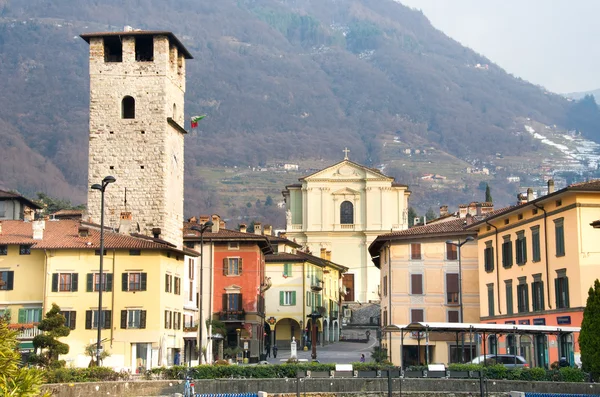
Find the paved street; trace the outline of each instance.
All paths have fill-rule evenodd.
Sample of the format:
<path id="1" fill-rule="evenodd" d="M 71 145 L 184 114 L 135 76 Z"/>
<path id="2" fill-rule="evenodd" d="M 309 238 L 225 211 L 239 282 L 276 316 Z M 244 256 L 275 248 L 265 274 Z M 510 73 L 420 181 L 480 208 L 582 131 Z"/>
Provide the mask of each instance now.
<path id="1" fill-rule="evenodd" d="M 317 360 L 321 363 L 350 363 L 359 361 L 361 354 L 365 354 L 365 358 L 366 362 L 370 361 L 370 357 L 372 349 L 377 343 L 377 339 L 373 339 L 367 343 L 338 342 L 321 347 L 317 346 Z M 272 356 L 266 360 L 273 364 L 279 363 L 283 363 L 290 358 L 290 350 L 279 350 L 277 359 Z M 311 350 L 306 351 L 298 350 L 298 359 L 305 359 L 311 362 Z"/>

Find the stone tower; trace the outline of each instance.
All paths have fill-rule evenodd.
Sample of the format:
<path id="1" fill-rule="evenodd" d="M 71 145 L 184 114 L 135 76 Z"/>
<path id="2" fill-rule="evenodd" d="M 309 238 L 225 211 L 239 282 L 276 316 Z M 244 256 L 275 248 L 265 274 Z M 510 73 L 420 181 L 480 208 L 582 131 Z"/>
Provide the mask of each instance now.
<path id="1" fill-rule="evenodd" d="M 90 88 L 89 159 L 88 188 L 95 183 L 100 183 L 105 176 L 113 175 L 117 182 L 107 187 L 105 194 L 105 222 L 107 226 L 119 228 L 120 218 L 131 220 L 129 231 L 157 237 L 182 247 L 184 180 L 184 127 L 185 60 L 193 57 L 171 32 L 155 31 L 130 31 L 87 34 L 80 35 L 90 46 Z M 101 192 L 88 190 L 88 212 L 92 222 L 100 223 Z"/>

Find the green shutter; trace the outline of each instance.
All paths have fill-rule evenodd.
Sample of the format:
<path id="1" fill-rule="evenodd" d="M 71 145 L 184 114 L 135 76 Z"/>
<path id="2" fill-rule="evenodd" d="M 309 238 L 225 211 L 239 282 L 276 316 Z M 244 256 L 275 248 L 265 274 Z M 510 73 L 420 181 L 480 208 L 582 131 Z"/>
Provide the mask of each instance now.
<path id="1" fill-rule="evenodd" d="M 147 289 L 147 273 L 141 273 L 140 276 L 141 282 L 141 286 L 140 290 L 142 291 L 146 291 Z"/>
<path id="2" fill-rule="evenodd" d="M 306 294 L 306 306 L 310 306 L 310 292 L 307 291 Z"/>
<path id="3" fill-rule="evenodd" d="M 75 311 L 71 311 L 70 314 L 69 323 L 69 327 L 71 330 L 75 330 L 76 328 L 76 316 L 77 312 Z"/>
<path id="4" fill-rule="evenodd" d="M 88 273 L 86 276 L 86 291 L 89 292 L 93 292 L 93 275 L 92 273 Z"/>
<path id="5" fill-rule="evenodd" d="M 112 273 L 108 273 L 107 275 L 106 273 L 106 283 L 105 290 L 106 292 L 110 292 L 112 291 L 113 281 L 113 275 Z"/>
<path id="6" fill-rule="evenodd" d="M 13 290 L 14 286 L 14 271 L 8 271 L 7 274 L 7 283 L 6 290 Z"/>
<path id="7" fill-rule="evenodd" d="M 296 305 L 296 291 L 292 291 L 291 301 L 291 305 Z"/>
<path id="8" fill-rule="evenodd" d="M 283 306 L 284 304 L 284 293 L 285 295 L 284 291 L 280 291 L 280 306 Z"/>
<path id="9" fill-rule="evenodd" d="M 122 273 L 122 291 L 128 291 L 128 273 Z"/>
<path id="10" fill-rule="evenodd" d="M 53 292 L 57 292 L 58 290 L 58 275 L 57 273 L 53 273 L 52 276 L 52 284 L 51 291 Z"/>
<path id="11" fill-rule="evenodd" d="M 523 237 L 522 242 L 522 255 L 523 263 L 526 263 L 527 261 L 527 248 L 526 237 Z"/>
<path id="12" fill-rule="evenodd" d="M 228 274 L 228 258 L 223 258 L 223 275 L 227 276 Z"/>
<path id="13" fill-rule="evenodd" d="M 120 326 L 122 330 L 127 328 L 127 310 L 121 310 Z"/>
<path id="14" fill-rule="evenodd" d="M 26 313 L 25 309 L 19 309 L 18 314 L 18 323 L 20 324 L 24 324 L 26 321 Z"/>
<path id="15" fill-rule="evenodd" d="M 110 310 L 103 310 L 104 323 L 103 326 L 104 329 L 110 329 L 112 326 L 112 311 Z"/>
<path id="16" fill-rule="evenodd" d="M 72 273 L 71 278 L 71 291 L 73 292 L 77 292 L 78 290 L 78 273 Z"/>
<path id="17" fill-rule="evenodd" d="M 92 329 L 92 317 L 93 313 L 91 310 L 87 310 L 86 312 L 85 329 Z"/>
<path id="18" fill-rule="evenodd" d="M 565 300 L 565 307 L 568 308 L 570 307 L 569 298 L 569 288 L 568 277 L 564 277 L 564 282 Z"/>
<path id="19" fill-rule="evenodd" d="M 141 310 L 140 315 L 140 327 L 141 329 L 145 329 L 146 327 L 146 310 Z"/>

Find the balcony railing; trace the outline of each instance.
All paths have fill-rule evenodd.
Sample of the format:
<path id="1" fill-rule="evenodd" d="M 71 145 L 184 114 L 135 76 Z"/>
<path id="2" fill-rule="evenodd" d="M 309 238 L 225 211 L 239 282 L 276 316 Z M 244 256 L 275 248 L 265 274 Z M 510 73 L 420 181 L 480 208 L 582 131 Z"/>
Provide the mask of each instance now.
<path id="1" fill-rule="evenodd" d="M 458 305 L 459 303 L 459 293 L 457 292 L 448 292 L 447 295 L 447 305 Z"/>
<path id="2" fill-rule="evenodd" d="M 323 288 L 323 281 L 316 279 L 315 280 L 311 280 L 311 284 L 310 287 L 312 291 L 317 292 L 321 291 Z"/>
<path id="3" fill-rule="evenodd" d="M 20 331 L 17 335 L 17 339 L 22 340 L 33 339 L 34 337 L 43 333 L 44 332 L 38 329 L 37 324 L 30 323 L 28 324 L 9 324 L 9 329 Z"/>
<path id="4" fill-rule="evenodd" d="M 245 312 L 241 311 L 225 311 L 219 313 L 219 320 L 222 321 L 243 321 L 245 318 Z"/>

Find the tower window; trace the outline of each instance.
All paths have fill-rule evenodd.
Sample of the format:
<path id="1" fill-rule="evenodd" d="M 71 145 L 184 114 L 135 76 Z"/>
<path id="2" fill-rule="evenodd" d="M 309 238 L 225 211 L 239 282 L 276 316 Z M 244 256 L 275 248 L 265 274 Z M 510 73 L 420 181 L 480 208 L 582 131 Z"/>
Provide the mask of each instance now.
<path id="1" fill-rule="evenodd" d="M 176 104 L 173 104 L 173 112 L 172 117 L 175 121 L 177 118 L 177 109 Z"/>
<path id="2" fill-rule="evenodd" d="M 119 37 L 113 36 L 104 37 L 104 58 L 105 62 L 122 62 L 122 43 Z"/>
<path id="3" fill-rule="evenodd" d="M 136 37 L 135 44 L 136 61 L 141 62 L 149 62 L 153 61 L 153 55 L 154 51 L 153 44 L 153 36 L 142 36 L 140 37 Z"/>
<path id="4" fill-rule="evenodd" d="M 124 119 L 134 119 L 135 117 L 135 100 L 133 97 L 129 96 L 125 96 L 122 101 L 122 108 L 121 117 Z"/>
<path id="5" fill-rule="evenodd" d="M 345 201 L 341 203 L 340 210 L 340 223 L 343 224 L 353 224 L 354 222 L 353 217 L 354 213 L 353 208 L 353 204 L 349 201 Z"/>

